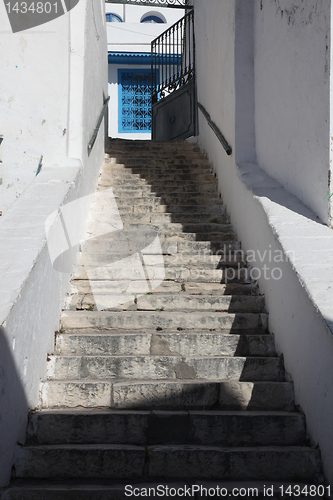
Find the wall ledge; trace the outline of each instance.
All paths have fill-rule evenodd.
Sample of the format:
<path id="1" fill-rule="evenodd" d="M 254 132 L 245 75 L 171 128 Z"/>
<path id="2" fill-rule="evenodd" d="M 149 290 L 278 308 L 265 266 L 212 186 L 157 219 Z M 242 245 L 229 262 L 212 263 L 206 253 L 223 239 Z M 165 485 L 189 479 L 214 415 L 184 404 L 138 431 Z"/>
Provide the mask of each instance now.
<path id="1" fill-rule="evenodd" d="M 267 218 L 268 223 L 276 239 L 280 244 L 284 253 L 287 257 L 302 287 L 307 293 L 317 312 L 321 314 L 329 330 L 333 334 L 333 238 L 333 230 L 322 223 L 312 210 L 305 206 L 302 202 L 289 192 L 278 182 L 265 173 L 258 165 L 251 163 L 237 164 L 238 170 L 237 174 L 247 189 L 253 194 L 253 198 L 260 204 Z"/>

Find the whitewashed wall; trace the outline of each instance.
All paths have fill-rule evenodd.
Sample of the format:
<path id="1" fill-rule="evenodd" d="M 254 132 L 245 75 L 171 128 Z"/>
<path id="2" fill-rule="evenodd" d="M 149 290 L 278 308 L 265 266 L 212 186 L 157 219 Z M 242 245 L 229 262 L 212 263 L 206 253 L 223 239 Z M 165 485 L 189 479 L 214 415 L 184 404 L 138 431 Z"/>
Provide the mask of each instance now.
<path id="1" fill-rule="evenodd" d="M 54 347 L 54 333 L 59 327 L 60 312 L 69 290 L 69 275 L 56 271 L 52 268 L 46 243 L 45 222 L 48 216 L 55 211 L 59 211 L 62 205 L 91 193 L 94 187 L 104 155 L 104 126 L 100 130 L 95 145 L 88 158 L 87 145 L 95 126 L 107 93 L 107 44 L 106 40 L 104 2 L 81 0 L 69 14 L 44 27 L 44 32 L 51 30 L 50 34 L 32 31 L 21 35 L 28 45 L 35 48 L 35 57 L 30 56 L 23 65 L 21 78 L 39 71 L 39 79 L 31 79 L 31 100 L 25 100 L 25 96 L 29 95 L 29 89 L 13 80 L 13 103 L 20 103 L 11 115 L 8 102 L 1 102 L 1 114 L 5 110 L 9 133 L 7 140 L 20 148 L 20 140 L 13 140 L 20 136 L 15 119 L 21 112 L 22 142 L 31 135 L 33 144 L 43 148 L 46 159 L 48 150 L 52 152 L 52 161 L 46 161 L 39 176 L 30 178 L 30 183 L 21 195 L 8 209 L 0 221 L 0 296 L 1 300 L 0 311 L 0 487 L 9 482 L 15 443 L 24 443 L 28 410 L 39 405 L 39 382 L 45 378 L 47 355 Z M 78 227 L 82 235 L 88 206 L 81 204 L 78 211 L 73 211 L 71 223 Z M 50 120 L 49 133 L 43 135 L 43 143 L 39 137 L 41 126 L 39 119 L 28 121 L 36 114 L 45 117 Z M 61 70 L 65 83 L 57 90 L 53 85 L 54 70 Z M 0 78 L 4 81 L 12 75 L 11 64 L 6 64 Z M 50 52 L 54 55 L 58 51 L 55 67 L 49 67 L 46 55 Z M 9 55 L 16 56 L 19 39 L 17 43 L 7 44 Z M 78 256 L 70 254 L 64 263 L 68 267 Z M 59 122 L 51 121 L 59 106 Z M 19 165 L 18 174 L 27 166 L 22 160 Z M 53 92 L 47 101 L 45 87 Z M 56 124 L 61 125 L 61 133 L 57 134 Z M 51 235 L 55 230 L 55 226 L 51 226 Z M 14 154 L 14 150 L 9 148 L 8 153 Z M 14 41 L 19 35 L 12 35 Z M 43 80 L 40 75 L 44 68 Z M 10 90 L 7 83 L 8 96 Z"/>
<path id="2" fill-rule="evenodd" d="M 66 138 L 68 108 L 69 62 L 68 44 L 69 30 L 68 17 L 63 16 L 45 25 L 38 26 L 34 29 L 12 34 L 4 3 L 0 3 L 0 88 L 0 132 L 4 137 L 0 152 L 0 211 L 5 212 L 29 183 L 33 181 L 41 155 L 44 155 L 44 165 L 55 165 L 66 156 Z"/>
<path id="3" fill-rule="evenodd" d="M 273 177 L 316 213 L 322 222 L 327 223 L 329 210 L 327 195 L 329 191 L 330 149 L 330 44 L 331 2 L 327 0 L 296 2 L 289 0 L 266 0 L 262 2 L 255 2 L 255 122 L 258 163 Z"/>
<path id="4" fill-rule="evenodd" d="M 331 375 L 333 360 L 333 296 L 331 287 L 333 280 L 333 234 L 331 229 L 319 222 L 318 218 L 327 221 L 328 205 L 326 201 L 330 145 L 328 111 L 330 107 L 325 62 L 326 44 L 331 47 L 330 16 L 331 2 L 318 1 L 318 14 L 307 12 L 309 22 L 291 22 L 274 13 L 283 2 L 272 0 L 194 0 L 196 33 L 198 99 L 206 108 L 233 148 L 233 155 L 228 157 L 199 110 L 199 143 L 208 154 L 219 180 L 219 188 L 243 248 L 255 259 L 251 263 L 261 274 L 259 285 L 266 298 L 269 314 L 269 329 L 274 333 L 278 352 L 283 353 L 286 369 L 294 382 L 296 403 L 305 411 L 310 439 L 321 447 L 325 476 L 333 484 L 333 441 L 331 418 L 333 407 L 333 381 Z M 273 80 L 275 60 L 279 62 L 279 80 L 283 88 L 278 90 Z M 281 279 L 274 279 L 271 274 L 274 268 L 281 269 Z M 291 10 L 294 2 L 285 0 L 282 9 Z M 308 75 L 308 65 L 322 76 Z M 283 262 L 274 262 L 277 252 L 282 252 Z M 284 149 L 286 139 L 285 130 L 289 130 L 288 149 Z M 316 126 L 323 136 L 318 138 Z M 291 72 L 292 64 L 297 71 Z"/>

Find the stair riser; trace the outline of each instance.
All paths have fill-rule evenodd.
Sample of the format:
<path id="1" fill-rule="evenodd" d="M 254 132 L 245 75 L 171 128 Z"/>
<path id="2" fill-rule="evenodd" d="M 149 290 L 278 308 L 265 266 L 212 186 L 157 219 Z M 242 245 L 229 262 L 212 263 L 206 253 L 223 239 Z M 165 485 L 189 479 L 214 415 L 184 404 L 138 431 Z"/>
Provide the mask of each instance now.
<path id="1" fill-rule="evenodd" d="M 232 267 L 237 269 L 239 266 L 243 267 L 245 266 L 245 262 L 241 254 L 234 253 L 229 255 L 199 255 L 195 256 L 191 255 L 171 256 L 167 255 L 163 257 L 163 264 L 164 268 L 173 269 L 179 269 L 182 267 L 191 268 L 194 270 L 212 270 Z M 90 254 L 86 253 L 81 260 L 87 266 L 91 266 L 100 265 L 100 262 L 114 262 L 123 258 L 123 255 L 99 254 L 97 258 L 94 254 Z M 156 265 L 161 263 L 160 255 L 150 255 L 149 260 L 150 265 Z"/>
<path id="2" fill-rule="evenodd" d="M 116 294 L 123 294 L 124 290 L 128 294 L 133 294 L 133 301 L 136 294 L 145 294 L 147 286 L 146 280 L 140 281 L 108 281 L 110 282 L 98 281 L 77 280 L 72 282 L 72 293 L 79 294 L 91 294 L 93 288 L 95 296 L 104 295 L 109 293 Z M 211 294 L 222 296 L 256 295 L 258 293 L 256 285 L 250 284 L 228 283 L 229 284 L 211 283 L 200 283 L 186 282 L 186 294 L 204 295 Z M 183 283 L 171 281 L 164 281 L 158 287 L 154 289 L 154 294 L 165 293 L 176 293 L 183 292 L 182 287 Z M 94 304 L 96 302 L 92 301 L 90 303 Z"/>
<path id="3" fill-rule="evenodd" d="M 114 357 L 110 356 L 67 357 L 59 356 L 49 356 L 47 367 L 47 376 L 49 380 L 78 380 L 82 379 L 97 380 L 192 380 L 196 379 L 205 380 L 231 380 L 254 381 L 283 381 L 284 377 L 282 365 L 280 359 L 274 357 L 264 358 L 214 357 L 194 358 L 171 356 L 118 356 Z"/>
<path id="4" fill-rule="evenodd" d="M 157 166 L 164 168 L 188 166 L 193 166 L 194 168 L 198 168 L 202 167 L 205 168 L 209 167 L 207 160 L 202 160 L 195 158 L 191 159 L 177 158 L 160 158 L 156 156 L 154 157 L 142 157 L 118 156 L 114 157 L 105 159 L 105 165 L 120 165 L 130 166 L 132 165 L 136 167 L 141 165 L 146 168 L 153 168 Z"/>
<path id="5" fill-rule="evenodd" d="M 162 171 L 142 169 L 128 169 L 113 167 L 115 168 L 103 169 L 103 178 L 108 180 L 112 186 L 127 185 L 146 185 L 159 188 L 166 184 L 171 186 L 179 183 L 180 185 L 189 184 L 197 185 L 199 190 L 201 183 L 215 183 L 216 179 L 209 169 L 206 170 L 202 169 L 200 171 L 183 169 Z"/>
<path id="6" fill-rule="evenodd" d="M 146 310 L 155 311 L 156 309 L 168 311 L 191 310 L 197 310 L 217 312 L 217 310 L 225 312 L 235 313 L 248 312 L 257 313 L 264 312 L 264 297 L 246 297 L 239 296 L 238 299 L 231 296 L 223 296 L 219 297 L 211 296 L 198 297 L 184 295 L 179 297 L 179 301 L 168 296 L 163 296 L 159 297 L 160 294 L 155 294 L 155 289 L 153 297 L 144 295 L 137 296 L 137 305 L 136 310 Z M 129 301 L 134 304 L 134 296 L 132 301 L 130 297 L 125 298 L 119 294 L 112 294 L 109 301 L 107 295 L 102 296 L 96 293 L 96 297 L 91 293 L 86 296 L 82 295 L 78 296 L 73 296 L 73 304 L 90 306 L 95 305 L 98 301 L 99 310 L 101 310 L 101 303 L 105 307 L 113 308 L 118 306 L 115 302 L 115 300 L 119 301 L 119 309 L 124 310 L 128 309 L 126 305 Z M 112 289 L 110 289 L 110 294 L 112 293 Z"/>
<path id="7" fill-rule="evenodd" d="M 214 315 L 210 313 L 187 313 L 149 312 L 125 312 L 121 313 L 95 312 L 76 312 L 72 311 L 70 315 L 63 313 L 61 320 L 61 324 L 63 328 L 110 328 L 117 329 L 122 328 L 135 330 L 144 328 L 193 329 L 206 329 L 204 330 L 216 329 L 249 330 L 260 329 L 267 330 L 267 314 L 238 314 L 218 313 Z"/>
<path id="8" fill-rule="evenodd" d="M 75 478 L 136 479 L 142 477 L 145 464 L 148 478 L 156 478 L 160 477 L 186 479 L 195 479 L 199 477 L 207 479 L 218 479 L 222 477 L 226 479 L 245 480 L 255 478 L 267 480 L 294 479 L 296 474 L 299 480 L 315 480 L 316 474 L 320 472 L 320 460 L 318 451 L 309 449 L 305 451 L 298 447 L 287 450 L 270 448 L 258 449 L 254 448 L 246 449 L 237 448 L 233 449 L 191 447 L 187 448 L 174 446 L 149 446 L 146 451 L 144 447 L 116 449 L 105 446 L 105 448 L 91 447 L 81 448 L 77 447 L 67 448 L 36 447 L 21 449 L 16 464 L 16 478 L 22 478 L 31 476 L 42 478 Z"/>
<path id="9" fill-rule="evenodd" d="M 274 339 L 272 335 L 223 335 L 212 332 L 205 334 L 181 332 L 176 333 L 134 334 L 108 334 L 106 329 L 105 334 L 56 334 L 56 354 L 61 354 L 65 356 L 72 355 L 132 355 L 135 351 L 136 355 L 167 355 L 172 353 L 182 356 L 271 356 L 275 356 Z"/>
<path id="10" fill-rule="evenodd" d="M 77 407 L 90 408 L 104 407 L 116 409 L 139 410 L 149 410 L 153 408 L 157 410 L 199 410 L 217 408 L 230 411 L 242 411 L 246 410 L 261 411 L 294 411 L 292 384 L 287 382 L 241 382 L 235 381 L 215 382 L 187 382 L 183 381 L 173 382 L 124 382 L 112 383 L 108 382 L 50 381 L 41 383 L 40 391 L 42 408 L 57 408 L 62 407 L 73 408 Z"/>
<path id="11" fill-rule="evenodd" d="M 106 187 L 112 187 L 113 191 L 117 197 L 129 197 L 133 196 L 136 198 L 140 198 L 150 196 L 163 196 L 167 194 L 170 195 L 181 193 L 189 193 L 192 197 L 197 194 L 199 187 L 196 183 L 189 185 L 180 184 L 179 186 L 173 184 L 162 186 L 164 185 L 154 187 L 150 186 L 135 185 L 131 186 L 120 186 L 114 184 L 107 179 L 105 180 L 100 179 L 97 186 Z M 200 186 L 201 195 L 208 193 L 213 195 L 217 195 L 217 189 L 211 182 Z"/>
<path id="12" fill-rule="evenodd" d="M 148 273 L 150 280 L 160 281 L 164 279 L 184 282 L 186 284 L 187 281 L 196 282 L 213 282 L 217 283 L 240 282 L 251 282 L 250 274 L 248 269 L 240 269 L 210 270 L 179 268 L 181 269 L 165 268 L 163 265 L 159 266 L 152 266 L 146 265 L 145 268 Z M 99 264 L 100 267 L 76 266 L 73 275 L 73 279 L 109 280 L 143 280 L 145 277 L 144 271 L 141 265 L 137 265 L 134 269 L 127 269 L 124 261 L 124 268 L 120 268 L 121 261 L 111 265 L 107 262 L 103 263 L 102 258 Z"/>
<path id="13" fill-rule="evenodd" d="M 208 223 L 213 219 L 219 224 L 229 224 L 229 219 L 227 214 L 216 215 L 208 214 L 199 214 L 195 215 L 187 214 L 180 215 L 165 213 L 146 213 L 148 214 L 140 213 L 128 213 L 122 210 L 121 217 L 122 223 L 127 224 L 125 223 L 155 224 L 166 224 L 176 222 L 181 218 L 182 223 L 192 222 L 201 224 Z M 104 211 L 97 213 L 98 220 L 107 222 L 110 224 L 119 222 L 119 215 Z"/>
<path id="14" fill-rule="evenodd" d="M 84 245 L 84 251 L 87 253 L 104 254 L 108 253 L 115 254 L 124 258 L 133 255 L 133 251 L 144 250 L 145 255 L 174 255 L 183 253 L 197 255 L 204 254 L 223 255 L 239 250 L 239 242 L 230 242 L 227 240 L 218 242 L 200 241 L 168 241 L 162 242 L 162 252 L 156 247 L 147 248 L 147 241 L 143 242 L 144 246 L 138 247 L 138 241 L 137 239 L 134 246 L 130 247 L 126 241 L 115 242 L 110 240 L 96 240 L 87 240 Z"/>
<path id="15" fill-rule="evenodd" d="M 300 414 L 263 414 L 232 414 L 210 411 L 212 412 L 128 412 L 92 414 L 79 413 L 75 415 L 63 413 L 30 414 L 27 439 L 29 444 L 122 444 L 146 445 L 187 444 L 222 446 L 245 446 L 286 445 L 297 445 L 302 443 L 305 438 L 305 426 L 304 417 Z M 54 431 L 50 436 L 50 427 Z"/>
<path id="16" fill-rule="evenodd" d="M 154 310 L 164 308 L 165 311 L 182 310 L 209 310 L 213 312 L 217 310 L 231 312 L 244 312 L 259 313 L 264 311 L 265 300 L 263 296 L 245 297 L 236 297 L 228 296 L 220 297 L 210 296 L 178 296 L 180 297 L 164 295 L 145 295 L 138 298 L 137 302 L 138 310 Z"/>
<path id="17" fill-rule="evenodd" d="M 125 190 L 132 191 L 137 189 L 141 189 L 144 191 L 158 192 L 160 191 L 164 192 L 164 189 L 170 190 L 177 189 L 192 189 L 195 191 L 208 188 L 214 189 L 215 184 L 217 187 L 217 180 L 210 175 L 206 180 L 202 178 L 193 180 L 189 179 L 187 175 L 182 179 L 177 180 L 173 179 L 168 180 L 164 178 L 153 182 L 150 180 L 139 178 L 132 178 L 133 176 L 126 177 L 122 176 L 116 176 L 111 173 L 109 174 L 103 174 L 99 179 L 99 181 L 110 185 L 115 190 Z"/>

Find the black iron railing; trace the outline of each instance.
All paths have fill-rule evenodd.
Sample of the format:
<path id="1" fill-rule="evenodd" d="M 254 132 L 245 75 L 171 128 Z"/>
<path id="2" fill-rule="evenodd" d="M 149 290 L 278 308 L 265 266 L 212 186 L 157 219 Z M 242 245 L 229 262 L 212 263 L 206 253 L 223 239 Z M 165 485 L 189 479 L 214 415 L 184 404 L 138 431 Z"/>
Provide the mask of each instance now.
<path id="1" fill-rule="evenodd" d="M 190 10 L 182 19 L 177 22 L 158 37 L 151 43 L 152 94 L 152 103 L 154 104 L 191 81 L 195 79 L 195 51 L 194 28 L 194 11 Z"/>
<path id="2" fill-rule="evenodd" d="M 190 0 L 104 0 L 108 3 L 129 4 L 145 6 L 169 7 L 176 8 L 184 8 L 188 6 L 188 1 Z"/>

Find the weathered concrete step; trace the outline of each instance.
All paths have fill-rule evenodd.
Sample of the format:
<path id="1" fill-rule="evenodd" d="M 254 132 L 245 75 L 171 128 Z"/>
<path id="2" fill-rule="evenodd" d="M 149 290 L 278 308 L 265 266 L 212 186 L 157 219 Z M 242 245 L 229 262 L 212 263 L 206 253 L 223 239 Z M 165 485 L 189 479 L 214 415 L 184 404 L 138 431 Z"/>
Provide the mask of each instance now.
<path id="1" fill-rule="evenodd" d="M 105 160 L 121 157 L 130 158 L 149 158 L 154 159 L 157 157 L 164 160 L 168 161 L 170 159 L 174 160 L 181 159 L 199 159 L 203 160 L 208 161 L 204 154 L 202 152 L 189 149 L 185 150 L 178 150 L 172 151 L 161 148 L 157 156 L 155 150 L 151 150 L 148 148 L 144 150 L 136 149 L 134 153 L 133 150 L 118 149 L 115 151 L 105 154 Z"/>
<path id="2" fill-rule="evenodd" d="M 99 445 L 44 445 L 36 446 L 18 447 L 16 455 L 15 466 L 15 470 L 16 478 L 26 478 L 30 477 L 39 478 L 96 478 L 119 479 L 137 479 L 142 477 L 145 460 L 145 448 L 140 446 L 126 445 L 112 445 L 103 444 Z"/>
<path id="3" fill-rule="evenodd" d="M 146 445 L 169 444 L 190 444 L 228 446 L 296 445 L 304 443 L 305 438 L 305 419 L 302 414 L 294 412 L 226 412 L 214 410 L 208 411 L 111 411 L 101 410 L 97 412 L 93 410 L 45 410 L 30 413 L 27 434 L 27 445 L 68 444 L 123 444 Z"/>
<path id="4" fill-rule="evenodd" d="M 127 263 L 125 261 L 121 264 L 118 262 L 114 264 L 111 260 L 112 254 L 107 262 L 101 261 L 92 266 L 85 265 L 83 266 L 75 266 L 73 274 L 73 278 L 78 280 L 82 279 L 103 280 L 143 280 L 145 277 L 145 271 L 148 272 L 149 279 L 158 282 L 162 281 L 163 279 L 168 280 L 178 281 L 186 283 L 188 281 L 224 283 L 231 282 L 243 282 L 247 283 L 251 281 L 250 269 L 245 268 L 210 269 L 190 268 L 180 266 L 176 267 L 168 267 L 166 268 L 162 265 L 149 265 L 149 257 L 144 258 L 147 263 L 144 270 L 141 263 L 132 268 L 128 267 L 131 261 Z M 81 259 L 85 262 L 84 255 Z"/>
<path id="5" fill-rule="evenodd" d="M 132 166 L 136 167 L 141 165 L 147 168 L 153 168 L 157 166 L 164 168 L 188 166 L 194 166 L 194 168 L 199 168 L 201 167 L 206 168 L 210 165 L 206 159 L 198 158 L 194 155 L 192 158 L 188 158 L 187 155 L 172 157 L 160 157 L 160 155 L 146 156 L 115 155 L 115 156 L 104 159 L 105 164 L 116 165 L 122 164 L 126 166 Z"/>
<path id="6" fill-rule="evenodd" d="M 243 480 L 256 478 L 273 480 L 284 479 L 294 479 L 296 475 L 299 480 L 314 480 L 321 470 L 319 450 L 297 446 L 288 447 L 276 446 L 238 448 L 223 448 L 215 446 L 181 445 L 138 447 L 126 445 L 41 445 L 18 448 L 15 465 L 17 478 L 35 477 L 40 478 L 83 478 L 134 479 L 143 477 L 143 469 L 145 464 L 148 478 L 165 478 L 196 479 L 200 477 L 207 479 L 239 479 Z"/>
<path id="7" fill-rule="evenodd" d="M 212 283 L 201 283 L 187 282 L 186 285 L 180 282 L 164 281 L 157 287 L 153 289 L 153 293 L 176 293 L 180 292 L 195 295 L 207 294 L 216 295 L 258 295 L 257 285 L 252 284 L 230 283 L 226 284 Z M 72 286 L 72 293 L 82 295 L 91 294 L 93 289 L 95 295 L 117 294 L 133 294 L 133 304 L 136 294 L 152 293 L 147 290 L 147 280 L 127 281 L 129 280 L 105 281 L 72 280 L 71 284 Z"/>
<path id="8" fill-rule="evenodd" d="M 158 197 L 154 194 L 132 199 L 129 197 L 124 199 L 120 194 L 118 197 L 116 192 L 115 197 L 118 208 L 135 206 L 147 208 L 149 207 L 165 205 L 180 205 L 178 206 L 187 205 L 212 205 L 220 206 L 224 204 L 219 198 L 217 194 L 204 194 L 198 193 L 196 196 L 195 193 L 184 193 L 166 194 L 160 197 Z"/>
<path id="9" fill-rule="evenodd" d="M 130 213 L 123 211 L 121 215 L 121 219 L 123 223 L 135 223 L 147 224 L 151 223 L 155 225 L 159 224 L 178 223 L 182 224 L 193 223 L 198 223 L 202 224 L 206 223 L 213 224 L 229 224 L 229 216 L 225 213 L 215 215 L 207 213 L 197 214 L 182 214 L 184 215 L 167 213 Z M 94 216 L 96 220 L 107 221 L 110 223 L 119 221 L 119 216 L 114 214 L 113 215 L 109 212 L 95 212 Z"/>
<path id="10" fill-rule="evenodd" d="M 262 313 L 258 314 L 244 313 L 230 314 L 232 313 L 190 312 L 186 313 L 172 312 L 153 312 L 149 311 L 145 312 L 136 311 L 130 312 L 112 312 L 78 311 L 63 311 L 61 318 L 61 324 L 64 329 L 71 328 L 97 328 L 124 329 L 160 328 L 175 329 L 179 328 L 186 329 L 196 329 L 211 330 L 215 329 L 245 330 L 259 330 L 266 331 L 268 318 L 267 314 Z"/>
<path id="11" fill-rule="evenodd" d="M 200 410 L 209 409 L 237 410 L 294 411 L 294 402 L 293 385 L 289 382 L 274 382 L 206 381 L 129 381 L 112 383 L 108 381 L 84 380 L 86 381 L 74 380 L 70 381 L 52 381 L 42 382 L 40 386 L 40 403 L 42 408 L 73 408 L 77 407 L 90 408 L 106 407 L 116 409 L 134 409 L 139 410 L 150 409 L 185 410 L 196 409 Z"/>
<path id="12" fill-rule="evenodd" d="M 259 500 L 289 498 L 289 496 L 281 496 L 281 491 L 285 492 L 290 486 L 290 491 L 304 491 L 297 498 L 309 498 L 310 487 L 314 488 L 322 496 L 312 495 L 312 500 L 319 500 L 324 498 L 324 493 L 331 491 L 330 487 L 315 482 L 309 483 L 289 481 L 284 483 L 267 480 L 255 481 L 226 481 L 222 480 L 208 482 L 204 479 L 198 479 L 194 481 L 183 481 L 175 482 L 170 480 L 155 482 L 131 482 L 130 486 L 127 482 L 100 481 L 84 480 L 79 481 L 71 480 L 64 481 L 28 480 L 13 481 L 13 485 L 0 494 L 0 500 L 122 500 L 131 496 L 158 498 L 168 495 L 176 500 L 182 500 L 186 494 L 188 498 L 221 498 L 222 495 L 228 497 L 242 496 L 247 499 L 255 498 Z"/>
<path id="13" fill-rule="evenodd" d="M 125 237 L 129 239 L 146 237 L 146 234 L 150 236 L 159 234 L 161 238 L 165 238 L 177 237 L 183 239 L 188 239 L 194 241 L 204 238 L 227 238 L 232 241 L 235 237 L 231 224 L 219 224 L 207 223 L 209 224 L 195 223 L 190 224 L 182 223 L 159 224 L 161 225 L 137 223 L 124 223 L 122 231 L 115 231 L 114 220 L 109 221 L 101 220 L 97 217 L 93 217 L 87 224 L 86 229 L 89 233 L 102 235 L 103 239 L 110 238 L 114 240 L 125 239 Z"/>
<path id="14" fill-rule="evenodd" d="M 320 455 L 319 450 L 302 447 L 285 447 L 281 446 L 244 448 L 226 448 L 172 445 L 174 446 L 156 446 L 148 447 L 149 459 L 149 477 L 166 477 L 184 479 L 201 477 L 209 479 L 230 479 L 249 480 L 254 478 L 274 480 L 283 479 L 296 479 L 310 481 L 311 479 L 316 480 L 316 475 L 321 472 Z"/>
<path id="15" fill-rule="evenodd" d="M 240 246 L 239 242 L 235 241 L 229 242 L 228 240 L 216 241 L 188 241 L 184 240 L 176 241 L 170 239 L 162 242 L 162 248 L 156 245 L 151 245 L 153 240 L 142 242 L 140 248 L 138 239 L 134 239 L 131 244 L 127 241 L 127 237 L 124 233 L 124 239 L 116 241 L 109 239 L 98 238 L 88 240 L 84 243 L 83 252 L 87 253 L 103 254 L 110 253 L 123 256 L 125 258 L 132 256 L 138 252 L 141 252 L 145 255 L 173 255 L 185 253 L 199 254 L 210 253 L 214 255 L 221 255 L 238 250 Z"/>
<path id="16" fill-rule="evenodd" d="M 111 173 L 104 173 L 100 176 L 99 181 L 107 183 L 115 190 L 126 190 L 131 191 L 139 188 L 145 190 L 150 190 L 156 192 L 165 188 L 170 189 L 177 188 L 190 188 L 194 190 L 209 188 L 213 186 L 217 185 L 217 181 L 213 176 L 209 176 L 206 180 L 202 178 L 198 179 L 192 179 L 188 176 L 184 176 L 184 178 L 172 179 L 162 177 L 161 179 L 157 179 L 153 181 L 136 176 L 130 177 L 116 176 Z"/>
<path id="17" fill-rule="evenodd" d="M 133 355 L 166 355 L 173 354 L 183 356 L 275 356 L 274 336 L 269 334 L 257 335 L 248 335 L 228 334 L 212 332 L 203 333 L 199 330 L 195 332 L 173 331 L 157 332 L 153 330 L 138 331 L 134 333 L 130 330 L 125 332 L 119 331 L 112 333 L 108 330 L 85 329 L 83 330 L 68 330 L 67 334 L 57 332 L 55 343 L 55 353 L 63 355 Z"/>
<path id="18" fill-rule="evenodd" d="M 137 303 L 138 310 L 154 310 L 163 308 L 165 311 L 186 310 L 191 310 L 196 311 L 203 310 L 230 312 L 248 312 L 255 313 L 264 312 L 265 304 L 265 300 L 264 296 L 218 296 L 220 297 L 212 296 L 166 295 L 159 294 L 157 295 L 145 295 L 138 298 Z"/>
<path id="19" fill-rule="evenodd" d="M 207 165 L 197 167 L 194 165 L 169 166 L 169 168 L 165 168 L 164 166 L 155 166 L 154 168 L 147 166 L 142 166 L 131 165 L 127 166 L 123 164 L 108 164 L 104 163 L 102 171 L 103 171 L 103 175 L 126 175 L 130 176 L 135 175 L 143 177 L 147 180 L 155 179 L 155 180 L 159 181 L 165 177 L 168 178 L 175 175 L 180 175 L 193 176 L 193 180 L 197 178 L 196 176 L 209 175 L 209 179 L 215 178 L 215 176 L 212 172 L 211 168 Z"/>
<path id="20" fill-rule="evenodd" d="M 304 494 L 300 494 L 298 498 L 308 498 L 311 486 L 322 496 L 312 495 L 312 500 L 319 500 L 325 497 L 323 493 L 331 491 L 330 487 L 315 482 L 309 483 L 289 481 L 284 483 L 267 480 L 255 481 L 226 481 L 222 480 L 211 482 L 199 478 L 195 481 L 183 481 L 175 482 L 170 480 L 161 482 L 131 482 L 130 486 L 127 482 L 116 482 L 104 480 L 99 482 L 90 480 L 70 481 L 21 480 L 13 482 L 12 486 L 5 490 L 0 496 L 0 500 L 122 500 L 131 496 L 140 495 L 140 497 L 159 498 L 168 495 L 176 500 L 182 500 L 186 494 L 188 498 L 203 498 L 212 497 L 217 498 L 223 496 L 230 497 L 241 496 L 248 499 L 266 500 L 269 496 L 272 500 L 279 500 L 290 497 L 281 496 L 281 491 L 285 492 L 290 486 L 290 491 L 304 490 Z"/>
<path id="21" fill-rule="evenodd" d="M 124 356 L 118 355 L 110 355 L 84 356 L 78 356 L 48 355 L 47 374 L 48 380 L 86 379 L 93 380 L 194 380 L 224 380 L 259 381 L 284 381 L 284 370 L 281 358 L 273 357 L 234 357 L 214 356 L 187 357 L 172 355 L 130 355 Z"/>
<path id="22" fill-rule="evenodd" d="M 166 194 L 187 193 L 196 194 L 200 188 L 201 194 L 207 193 L 218 194 L 217 187 L 213 182 L 204 182 L 199 188 L 198 183 L 180 183 L 177 185 L 175 181 L 167 185 L 153 186 L 151 184 L 141 185 L 118 185 L 111 182 L 110 179 L 102 179 L 100 178 L 98 182 L 98 186 L 111 187 L 116 196 L 128 197 L 133 196 L 138 197 L 145 197 L 148 195 L 163 196 Z"/>
<path id="23" fill-rule="evenodd" d="M 200 254 L 198 255 L 189 254 L 175 255 L 176 256 L 167 255 L 163 256 L 163 266 L 166 268 L 179 268 L 183 267 L 195 269 L 203 269 L 210 270 L 234 267 L 238 268 L 238 265 L 243 264 L 245 265 L 246 260 L 246 256 L 243 251 L 230 252 L 230 256 L 227 251 L 219 255 Z M 100 262 L 115 262 L 124 258 L 124 254 L 98 254 L 98 256 L 92 253 L 85 252 L 83 245 L 82 258 L 81 262 L 88 266 L 100 265 Z M 149 261 L 149 265 L 159 265 L 162 263 L 159 255 L 150 254 Z"/>
<path id="24" fill-rule="evenodd" d="M 167 205 L 134 205 L 133 203 L 132 210 L 128 207 L 124 206 L 125 207 L 119 206 L 118 209 L 120 214 L 127 213 L 131 210 L 134 213 L 140 213 L 146 214 L 151 212 L 154 213 L 172 213 L 174 217 L 179 217 L 185 215 L 193 214 L 195 216 L 199 214 L 211 215 L 213 219 L 215 216 L 224 215 L 225 213 L 225 208 L 223 204 L 193 205 L 189 204 Z M 110 211 L 109 207 L 105 206 L 103 211 Z"/>
<path id="25" fill-rule="evenodd" d="M 152 170 L 127 168 L 123 167 L 112 167 L 112 168 L 105 166 L 103 169 L 103 179 L 107 179 L 110 180 L 111 186 L 126 185 L 151 185 L 159 187 L 165 182 L 171 185 L 176 182 L 183 184 L 191 183 L 195 184 L 199 187 L 201 182 L 208 183 L 215 183 L 216 179 L 209 169 L 202 169 L 199 171 L 191 169 L 177 169 L 172 170 L 170 169 L 161 171 L 161 169 Z"/>

